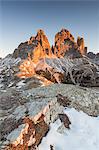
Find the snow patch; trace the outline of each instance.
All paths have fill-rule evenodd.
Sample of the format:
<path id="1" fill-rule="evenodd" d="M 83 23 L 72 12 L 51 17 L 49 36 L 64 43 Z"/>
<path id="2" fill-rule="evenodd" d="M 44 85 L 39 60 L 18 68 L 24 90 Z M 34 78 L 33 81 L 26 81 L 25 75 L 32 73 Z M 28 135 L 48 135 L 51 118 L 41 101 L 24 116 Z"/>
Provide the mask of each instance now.
<path id="1" fill-rule="evenodd" d="M 24 80 L 21 80 L 21 81 L 16 84 L 16 85 L 18 89 L 25 85 Z"/>
<path id="2" fill-rule="evenodd" d="M 43 138 L 42 142 L 39 146 L 39 150 L 50 150 L 50 145 L 53 145 L 54 149 L 57 150 L 91 150 L 95 150 L 99 149 L 99 117 L 93 117 L 89 116 L 86 114 L 82 112 L 79 112 L 72 108 L 73 109 L 71 109 L 68 108 L 63 111 L 66 113 L 70 120 L 71 121 L 70 130 L 66 129 L 64 130 L 66 131 L 61 134 L 58 132 L 58 128 L 62 125 L 61 124 L 60 120 L 57 120 L 55 123 L 51 124 L 51 128 L 49 132 L 46 137 Z"/>

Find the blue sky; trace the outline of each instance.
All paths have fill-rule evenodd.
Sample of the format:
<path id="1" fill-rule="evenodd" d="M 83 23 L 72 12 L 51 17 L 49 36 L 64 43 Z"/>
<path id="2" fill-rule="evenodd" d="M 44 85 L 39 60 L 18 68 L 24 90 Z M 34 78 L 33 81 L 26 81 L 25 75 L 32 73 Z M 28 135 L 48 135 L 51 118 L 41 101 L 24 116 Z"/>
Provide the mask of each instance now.
<path id="1" fill-rule="evenodd" d="M 99 1 L 97 0 L 91 0 L 85 1 L 77 0 L 61 1 L 57 0 L 53 1 L 49 1 L 45 0 L 46 1 L 39 0 L 33 1 L 35 0 L 0 0 L 0 56 L 4 56 L 7 54 L 12 53 L 17 46 L 22 42 L 23 42 L 29 39 L 32 35 L 36 35 L 37 30 L 39 29 L 43 29 L 48 37 L 49 40 L 52 45 L 54 42 L 54 38 L 55 34 L 63 28 L 67 29 L 72 33 L 76 40 L 77 36 L 81 36 L 84 37 L 86 46 L 87 46 L 89 51 L 92 51 L 96 53 L 99 52 Z"/>

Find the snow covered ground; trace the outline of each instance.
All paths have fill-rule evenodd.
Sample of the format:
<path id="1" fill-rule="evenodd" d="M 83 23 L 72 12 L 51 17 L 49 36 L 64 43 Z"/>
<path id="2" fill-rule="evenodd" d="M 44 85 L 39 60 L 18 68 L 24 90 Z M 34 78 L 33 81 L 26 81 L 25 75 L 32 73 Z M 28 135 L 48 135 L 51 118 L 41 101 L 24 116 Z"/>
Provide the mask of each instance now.
<path id="1" fill-rule="evenodd" d="M 67 108 L 64 112 L 66 113 L 69 118 L 70 122 L 71 120 L 70 130 L 66 129 L 62 132 L 64 133 L 60 133 L 59 134 L 58 129 L 61 125 L 60 119 L 59 121 L 58 119 L 55 123 L 51 124 L 51 128 L 49 132 L 46 137 L 43 138 L 42 142 L 39 147 L 39 150 L 50 150 L 50 145 L 53 145 L 53 149 L 56 150 L 99 150 L 99 117 L 93 117 L 89 116 L 86 114 L 85 113 L 76 111 L 73 107 L 72 109 Z"/>

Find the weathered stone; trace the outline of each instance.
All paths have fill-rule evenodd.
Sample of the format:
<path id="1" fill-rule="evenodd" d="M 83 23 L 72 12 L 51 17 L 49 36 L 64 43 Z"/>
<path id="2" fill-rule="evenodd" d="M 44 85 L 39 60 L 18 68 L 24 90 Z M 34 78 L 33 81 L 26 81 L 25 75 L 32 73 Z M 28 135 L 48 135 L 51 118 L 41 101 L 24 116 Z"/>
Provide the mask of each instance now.
<path id="1" fill-rule="evenodd" d="M 9 117 L 10 118 L 5 118 L 3 122 L 1 123 L 0 128 L 1 133 L 0 134 L 0 140 L 3 141 L 7 138 L 6 136 L 10 134 L 8 133 L 10 133 L 20 125 L 24 122 L 22 121 L 24 120 L 20 119 L 18 121 L 13 118 Z"/>
<path id="2" fill-rule="evenodd" d="M 12 143 L 20 136 L 20 135 L 22 131 L 25 127 L 25 124 L 20 124 L 22 125 L 18 126 L 18 128 L 17 128 L 13 131 L 7 136 L 7 140 L 9 140 L 11 144 Z"/>
<path id="3" fill-rule="evenodd" d="M 89 52 L 87 53 L 87 57 L 89 57 L 91 59 L 95 59 L 95 55 L 96 56 L 93 52 Z"/>
<path id="4" fill-rule="evenodd" d="M 61 83 L 69 83 L 78 84 L 82 86 L 99 86 L 99 78 L 98 69 L 99 69 L 96 65 L 86 58 L 81 58 L 72 60 L 68 58 L 45 58 L 38 62 L 38 63 L 35 68 L 35 72 L 40 75 L 44 77 L 53 82 Z"/>
<path id="5" fill-rule="evenodd" d="M 51 123 L 58 119 L 58 114 L 63 114 L 63 111 L 64 107 L 62 106 L 73 107 L 77 109 L 77 110 L 81 110 L 85 112 L 90 115 L 95 116 L 99 115 L 99 94 L 98 89 L 86 88 L 79 87 L 74 85 L 57 84 L 53 85 L 55 84 L 45 87 L 41 87 L 29 89 L 21 91 L 20 95 L 21 99 L 28 99 L 18 105 L 15 103 L 15 109 L 14 111 L 12 106 L 13 113 L 10 109 L 9 114 L 3 114 L 3 117 L 7 117 L 3 120 L 1 118 L 0 129 L 2 132 L 2 138 L 1 136 L 2 142 L 1 147 L 7 146 L 4 144 L 6 143 L 8 144 L 10 148 L 8 149 L 13 150 L 26 150 L 30 147 L 31 149 L 38 145 L 39 143 L 46 134 L 48 131 L 50 123 Z M 6 140 L 7 137 L 13 137 L 13 131 L 14 133 L 17 131 L 21 131 L 14 135 L 18 135 L 14 141 L 13 142 L 13 143 Z M 62 116 L 60 117 L 63 123 L 69 119 L 66 120 L 66 116 L 64 117 Z M 13 89 L 12 90 L 12 91 L 7 90 L 5 95 L 8 95 L 12 93 Z M 23 126 L 22 130 L 19 130 L 21 124 L 25 124 L 25 129 Z M 62 102 L 59 101 L 60 95 L 56 98 L 56 96 L 61 93 L 61 98 Z M 0 93 L 0 97 L 1 97 L 3 93 Z M 9 100 L 8 98 L 7 104 L 9 104 Z M 65 122 L 65 126 L 67 126 L 66 122 Z M 18 92 L 17 90 L 17 94 L 18 96 Z M 4 102 L 3 105 L 5 105 Z"/>
<path id="6" fill-rule="evenodd" d="M 52 145 L 50 145 L 50 150 L 54 150 L 54 146 Z"/>
<path id="7" fill-rule="evenodd" d="M 37 100 L 33 102 L 27 102 L 27 104 L 24 103 L 24 106 L 20 104 L 20 107 L 14 106 L 17 107 L 13 113 L 7 116 L 6 114 L 6 119 L 2 122 L 0 127 L 2 131 L 1 139 L 5 142 L 5 139 L 6 137 L 8 142 L 9 140 L 8 147 L 12 150 L 16 149 L 20 150 L 22 149 L 24 150 L 31 146 L 35 147 L 36 146 L 40 143 L 41 139 L 45 136 L 48 131 L 50 123 L 55 121 L 57 119 L 58 115 L 58 113 L 62 113 L 63 107 L 59 106 L 59 105 L 56 98 L 54 99 L 45 99 L 45 101 L 40 101 L 39 99 L 41 98 L 37 97 Z M 22 124 L 25 124 L 24 129 L 22 125 Z M 20 108 L 25 108 L 25 110 Z M 27 111 L 27 114 L 24 113 Z M 9 117 L 13 116 L 12 117 L 12 118 Z M 3 129 L 4 126 L 4 131 Z M 31 104 L 33 103 L 33 105 Z M 21 127 L 23 128 L 20 128 Z"/>
<path id="8" fill-rule="evenodd" d="M 47 101 L 51 100 L 59 94 L 63 95 L 63 97 L 67 97 L 71 102 L 70 106 L 67 107 L 73 107 L 77 109 L 77 110 L 81 110 L 90 115 L 96 115 L 94 116 L 98 115 L 97 116 L 99 115 L 99 108 L 98 110 L 99 104 L 99 93 L 98 88 L 99 90 L 98 86 L 97 88 L 89 88 L 81 87 L 76 85 L 64 84 L 52 84 L 52 85 L 44 87 L 39 87 L 35 89 L 30 89 L 24 92 L 26 98 L 28 95 L 28 97 L 31 101 L 31 103 L 34 98 L 35 100 L 35 101 L 39 103 L 40 102 L 44 103 L 44 101 L 46 106 L 46 101 Z M 56 101 L 55 99 L 57 98 L 55 98 L 54 101 Z M 96 106 L 96 110 L 95 108 Z M 37 106 L 37 103 L 36 104 Z"/>
<path id="9" fill-rule="evenodd" d="M 70 125 L 71 123 L 67 115 L 65 114 L 59 114 L 59 118 L 64 125 L 66 129 L 67 128 L 70 129 Z"/>
<path id="10" fill-rule="evenodd" d="M 66 97 L 60 94 L 59 94 L 55 97 L 57 97 L 57 100 L 59 104 L 65 107 L 68 107 L 69 106 L 71 102 L 68 98 L 69 97 Z"/>

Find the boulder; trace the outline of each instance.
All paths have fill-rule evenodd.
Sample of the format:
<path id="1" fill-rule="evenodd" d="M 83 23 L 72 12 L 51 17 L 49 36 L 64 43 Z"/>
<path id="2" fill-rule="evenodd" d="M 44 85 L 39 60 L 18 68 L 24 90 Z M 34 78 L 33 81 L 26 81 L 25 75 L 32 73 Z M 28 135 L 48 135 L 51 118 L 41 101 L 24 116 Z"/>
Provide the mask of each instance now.
<path id="1" fill-rule="evenodd" d="M 46 135 L 50 128 L 50 124 L 54 122 L 55 122 L 59 117 L 65 128 L 70 128 L 70 124 L 72 123 L 69 117 L 63 113 L 65 107 L 66 108 L 67 107 L 72 108 L 72 107 L 78 110 L 79 111 L 83 111 L 89 115 L 95 116 L 99 116 L 99 91 L 98 89 L 86 88 L 78 87 L 80 86 L 61 84 L 54 84 L 49 86 L 43 87 L 41 89 L 41 87 L 23 90 L 17 91 L 18 90 L 12 88 L 8 89 L 6 89 L 6 92 L 2 91 L 0 91 L 0 113 L 0 126 L 0 149 L 17 150 L 24 150 L 31 149 L 31 150 L 37 147 L 41 141 L 44 136 L 46 136 Z"/>
<path id="2" fill-rule="evenodd" d="M 3 112 L 0 117 L 0 130 L 2 131 L 0 134 L 1 149 L 4 148 L 6 148 L 12 150 L 25 150 L 29 148 L 33 148 L 39 145 L 42 139 L 47 133 L 49 131 L 49 127 L 50 123 L 54 122 L 57 118 L 58 117 L 58 113 L 62 113 L 63 109 L 63 106 L 60 106 L 57 101 L 57 98 L 49 99 L 44 98 L 43 101 L 38 101 L 43 98 L 42 96 L 38 97 L 38 95 L 31 101 L 28 97 L 21 94 L 14 90 L 13 92 L 10 90 L 6 92 L 5 99 L 3 93 L 0 94 L 0 100 L 2 103 L 2 107 L 0 108 L 0 112 L 1 110 Z M 5 106 L 4 101 L 9 101 L 9 105 L 8 106 Z M 5 107 L 7 107 L 7 111 L 8 110 L 5 114 Z M 13 101 L 13 99 L 15 99 L 15 104 Z M 11 102 L 13 104 L 15 105 L 10 105 Z M 14 96 L 17 94 L 17 97 Z M 11 106 L 12 106 L 14 107 L 10 107 Z"/>
<path id="3" fill-rule="evenodd" d="M 64 125 L 66 129 L 67 128 L 70 129 L 70 125 L 71 123 L 67 115 L 65 114 L 59 114 L 59 118 Z"/>

